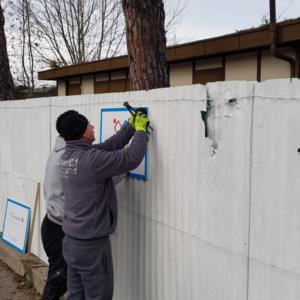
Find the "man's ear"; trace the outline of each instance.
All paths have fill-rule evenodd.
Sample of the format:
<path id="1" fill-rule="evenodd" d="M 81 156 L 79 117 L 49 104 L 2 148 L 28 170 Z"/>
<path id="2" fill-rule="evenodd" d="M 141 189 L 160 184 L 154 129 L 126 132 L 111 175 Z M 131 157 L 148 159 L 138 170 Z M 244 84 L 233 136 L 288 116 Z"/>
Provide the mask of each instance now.
<path id="1" fill-rule="evenodd" d="M 81 138 L 85 138 L 86 139 L 87 138 L 87 134 L 88 126 L 87 126 L 84 132 L 81 137 Z"/>

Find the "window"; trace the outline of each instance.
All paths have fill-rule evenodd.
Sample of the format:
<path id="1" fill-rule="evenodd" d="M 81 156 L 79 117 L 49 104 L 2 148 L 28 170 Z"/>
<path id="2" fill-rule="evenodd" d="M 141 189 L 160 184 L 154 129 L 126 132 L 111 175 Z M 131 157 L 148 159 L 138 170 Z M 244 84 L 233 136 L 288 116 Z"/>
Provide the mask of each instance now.
<path id="1" fill-rule="evenodd" d="M 118 70 L 120 71 L 115 71 L 99 73 L 95 75 L 94 80 L 94 93 L 99 93 L 118 92 L 122 92 L 126 91 L 131 90 L 129 79 L 127 74 L 127 70 Z"/>
<path id="2" fill-rule="evenodd" d="M 222 81 L 224 80 L 224 69 L 223 62 L 222 58 L 214 58 L 210 59 L 205 59 L 196 61 L 194 70 L 193 83 L 195 84 L 197 83 L 206 84 L 207 82 Z"/>
<path id="3" fill-rule="evenodd" d="M 79 77 L 72 77 L 68 79 L 67 88 L 67 95 L 80 95 L 81 93 L 81 78 Z"/>
<path id="4" fill-rule="evenodd" d="M 126 91 L 126 86 L 127 86 L 126 82 L 127 76 L 125 69 L 124 71 L 115 71 L 111 72 L 110 91 L 111 92 L 122 92 Z"/>
<path id="5" fill-rule="evenodd" d="M 109 91 L 109 73 L 107 72 L 105 73 L 99 73 L 95 75 L 94 82 L 94 93 L 108 93 Z"/>

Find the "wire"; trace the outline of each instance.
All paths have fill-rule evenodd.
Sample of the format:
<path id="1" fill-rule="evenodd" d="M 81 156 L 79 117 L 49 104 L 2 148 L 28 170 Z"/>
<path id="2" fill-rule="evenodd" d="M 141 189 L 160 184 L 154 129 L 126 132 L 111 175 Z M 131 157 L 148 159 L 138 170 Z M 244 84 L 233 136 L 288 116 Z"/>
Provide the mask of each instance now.
<path id="1" fill-rule="evenodd" d="M 295 0 L 291 0 L 287 6 L 285 8 L 280 14 L 278 17 L 278 21 L 281 17 L 291 5 L 294 1 Z"/>

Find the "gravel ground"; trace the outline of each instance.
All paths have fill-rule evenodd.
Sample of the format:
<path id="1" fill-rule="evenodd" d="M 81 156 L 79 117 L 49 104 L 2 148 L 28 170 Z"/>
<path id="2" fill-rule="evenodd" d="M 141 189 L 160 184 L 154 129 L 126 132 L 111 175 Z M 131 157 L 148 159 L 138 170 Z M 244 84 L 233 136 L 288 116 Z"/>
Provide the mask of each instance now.
<path id="1" fill-rule="evenodd" d="M 8 268 L 9 267 L 0 260 L 0 299 L 3 300 L 41 300 L 41 298 L 36 291 L 32 288 L 27 288 L 25 285 L 24 278 L 16 274 Z"/>

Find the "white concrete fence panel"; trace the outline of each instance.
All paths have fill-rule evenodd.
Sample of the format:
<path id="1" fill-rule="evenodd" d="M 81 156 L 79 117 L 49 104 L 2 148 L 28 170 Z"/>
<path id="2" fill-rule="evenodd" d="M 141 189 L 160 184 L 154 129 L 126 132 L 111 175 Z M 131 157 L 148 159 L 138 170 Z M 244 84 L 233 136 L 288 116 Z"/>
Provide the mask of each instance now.
<path id="1" fill-rule="evenodd" d="M 280 300 L 300 299 L 300 186 L 300 154 L 298 150 L 300 146 L 300 80 L 281 80 L 277 81 L 268 81 L 255 87 L 255 96 L 253 116 L 254 120 L 252 146 L 252 176 L 250 210 L 250 218 L 251 222 L 249 235 L 250 247 L 249 294 L 249 300 L 261 300 L 265 299 Z"/>
<path id="2" fill-rule="evenodd" d="M 48 98 L 22 101 L 0 102 L 0 230 L 3 226 L 4 212 L 7 197 L 33 207 L 36 184 L 43 181 L 45 163 L 56 136 L 55 123 L 57 116 L 68 109 L 74 109 L 84 114 L 95 126 L 96 138 L 99 142 L 100 120 L 100 109 L 107 107 L 121 107 L 125 100 L 135 106 L 148 106 L 150 118 L 154 129 L 149 142 L 149 180 L 146 182 L 128 178 L 117 186 L 119 201 L 119 220 L 116 232 L 112 237 L 115 275 L 115 299 L 124 300 L 267 300 L 300 300 L 300 204 L 299 200 L 300 174 L 300 80 L 273 80 L 262 83 L 252 82 L 223 82 L 138 92 Z M 42 247 L 39 230 L 45 211 L 45 202 L 43 197 L 34 234 L 33 253 L 46 260 Z M 206 122 L 202 118 L 201 111 L 207 111 Z"/>

